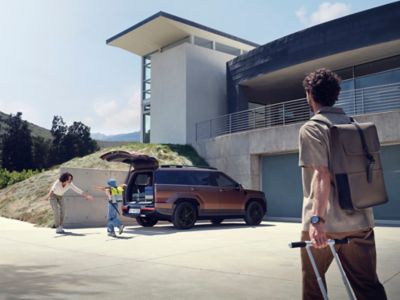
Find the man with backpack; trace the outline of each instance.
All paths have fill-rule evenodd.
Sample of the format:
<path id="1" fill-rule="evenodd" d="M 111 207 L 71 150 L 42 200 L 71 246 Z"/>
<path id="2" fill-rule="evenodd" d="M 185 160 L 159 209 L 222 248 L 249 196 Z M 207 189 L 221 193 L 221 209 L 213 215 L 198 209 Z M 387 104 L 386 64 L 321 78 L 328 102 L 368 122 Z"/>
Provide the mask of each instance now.
<path id="1" fill-rule="evenodd" d="M 373 226 L 374 222 L 372 207 L 362 208 L 343 207 L 338 200 L 338 191 L 332 171 L 333 158 L 330 126 L 338 124 L 348 124 L 352 122 L 351 118 L 347 116 L 341 108 L 333 107 L 338 98 L 340 90 L 340 78 L 330 70 L 324 69 L 319 69 L 306 76 L 303 82 L 308 103 L 315 116 L 301 127 L 299 134 L 299 164 L 302 170 L 303 194 L 302 229 L 301 241 L 311 240 L 314 247 L 312 251 L 319 271 L 326 287 L 325 275 L 333 258 L 331 251 L 327 246 L 327 239 L 342 239 L 348 236 L 352 241 L 348 244 L 335 246 L 337 252 L 357 299 L 386 299 L 384 287 L 379 281 L 376 271 L 376 253 Z M 303 299 L 322 299 L 322 294 L 317 283 L 317 279 L 305 249 L 301 248 L 301 254 L 303 281 Z M 351 190 L 351 181 L 346 182 Z"/>

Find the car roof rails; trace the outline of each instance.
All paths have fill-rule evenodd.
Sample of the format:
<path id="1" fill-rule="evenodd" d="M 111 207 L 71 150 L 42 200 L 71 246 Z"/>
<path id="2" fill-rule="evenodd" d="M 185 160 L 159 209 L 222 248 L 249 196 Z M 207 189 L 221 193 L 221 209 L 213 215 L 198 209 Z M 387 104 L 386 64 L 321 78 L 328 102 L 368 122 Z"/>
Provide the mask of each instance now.
<path id="1" fill-rule="evenodd" d="M 208 169 L 217 170 L 217 168 L 206 166 L 200 166 L 184 165 L 175 165 L 170 164 L 166 165 L 162 165 L 159 167 L 164 168 L 195 168 Z"/>

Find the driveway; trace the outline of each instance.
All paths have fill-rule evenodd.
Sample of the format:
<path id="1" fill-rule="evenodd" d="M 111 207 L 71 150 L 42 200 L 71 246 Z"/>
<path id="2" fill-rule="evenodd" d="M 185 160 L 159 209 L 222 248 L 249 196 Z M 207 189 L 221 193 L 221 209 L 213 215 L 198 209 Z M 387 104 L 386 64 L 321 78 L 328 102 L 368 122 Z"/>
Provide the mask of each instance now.
<path id="1" fill-rule="evenodd" d="M 168 222 L 152 228 L 144 228 L 137 226 L 128 226 L 122 236 L 117 239 L 106 237 L 106 228 L 93 228 L 71 229 L 67 235 L 56 235 L 53 229 L 36 227 L 31 224 L 0 217 L 0 299 L 182 299 L 301 299 L 301 279 L 299 253 L 299 249 L 289 249 L 287 245 L 291 241 L 298 240 L 300 227 L 299 223 L 263 222 L 259 227 L 248 227 L 242 222 L 226 222 L 219 226 L 202 223 L 187 231 L 177 231 Z M 399 227 L 376 227 L 376 233 L 378 260 L 378 272 L 390 299 L 398 299 L 400 292 L 400 261 L 398 257 L 400 242 Z M 333 299 L 346 299 L 346 293 L 335 265 L 332 265 L 327 275 L 329 295 Z"/>

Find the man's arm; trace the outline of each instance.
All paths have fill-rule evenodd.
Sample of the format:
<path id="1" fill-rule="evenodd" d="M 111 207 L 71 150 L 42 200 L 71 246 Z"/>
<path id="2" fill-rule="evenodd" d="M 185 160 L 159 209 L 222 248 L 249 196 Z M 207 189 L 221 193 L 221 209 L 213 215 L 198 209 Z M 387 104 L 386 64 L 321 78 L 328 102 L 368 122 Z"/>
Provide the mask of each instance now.
<path id="1" fill-rule="evenodd" d="M 331 181 L 329 169 L 326 167 L 313 167 L 314 171 L 313 177 L 311 183 L 311 194 L 313 195 L 313 199 L 312 214 L 317 215 L 325 219 L 325 216 L 329 198 L 331 185 Z M 327 246 L 327 240 L 324 222 L 320 222 L 316 225 L 310 224 L 309 234 L 311 240 L 316 248 L 323 248 Z"/>

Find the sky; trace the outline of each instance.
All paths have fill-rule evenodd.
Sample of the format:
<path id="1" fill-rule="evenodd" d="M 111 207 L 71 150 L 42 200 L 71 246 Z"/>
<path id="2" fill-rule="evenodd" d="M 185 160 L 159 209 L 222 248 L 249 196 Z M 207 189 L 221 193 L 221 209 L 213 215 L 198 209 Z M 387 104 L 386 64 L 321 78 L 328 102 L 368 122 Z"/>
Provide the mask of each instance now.
<path id="1" fill-rule="evenodd" d="M 259 44 L 263 44 L 314 25 L 336 18 L 392 2 L 394 1 L 367 0 L 337 1 L 295 0 L 153 0 L 0 0 L 0 34 L 2 40 L 0 44 L 0 111 L 9 114 L 23 113 L 22 118 L 50 130 L 53 115 L 60 115 L 69 126 L 75 121 L 83 122 L 91 128 L 91 132 L 107 134 L 127 133 L 140 130 L 140 101 L 141 57 L 121 49 L 106 45 L 106 40 L 159 11 L 163 11 Z"/>

